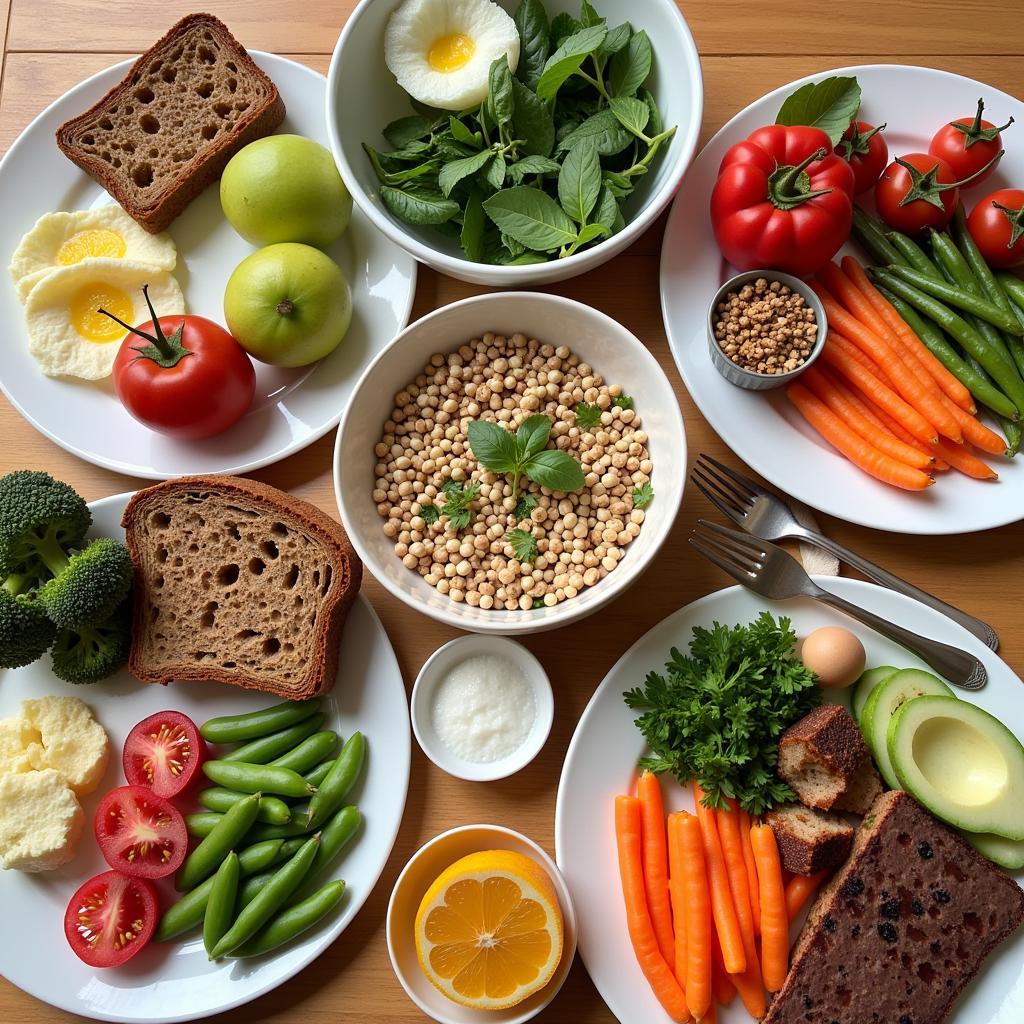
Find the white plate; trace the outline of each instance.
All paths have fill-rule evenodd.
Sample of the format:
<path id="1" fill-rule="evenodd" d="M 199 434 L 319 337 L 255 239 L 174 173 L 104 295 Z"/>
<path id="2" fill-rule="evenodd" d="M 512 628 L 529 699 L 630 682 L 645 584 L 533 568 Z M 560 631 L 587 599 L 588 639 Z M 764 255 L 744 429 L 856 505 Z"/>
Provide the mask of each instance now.
<path id="1" fill-rule="evenodd" d="M 334 877 L 344 877 L 348 887 L 341 909 L 292 945 L 252 961 L 209 962 L 198 933 L 164 944 L 154 943 L 122 968 L 95 971 L 75 958 L 63 935 L 63 916 L 68 901 L 82 881 L 108 868 L 92 837 L 92 818 L 102 794 L 124 783 L 120 749 L 133 724 L 162 709 L 178 709 L 199 724 L 216 715 L 243 713 L 273 704 L 277 698 L 240 688 L 209 683 L 173 683 L 167 687 L 138 683 L 126 670 L 99 684 L 78 687 L 58 681 L 50 672 L 46 658 L 24 669 L 0 673 L 0 718 L 17 713 L 21 699 L 53 694 L 75 695 L 87 701 L 111 738 L 110 764 L 100 788 L 83 801 L 87 821 L 75 860 L 54 872 L 29 876 L 15 871 L 0 871 L 0 904 L 9 922 L 17 922 L 17 940 L 11 934 L 0 946 L 0 974 L 35 997 L 70 1012 L 100 1020 L 132 1022 L 174 1022 L 206 1017 L 249 1002 L 295 975 L 329 947 L 347 927 L 370 894 L 392 850 L 404 810 L 409 772 L 411 743 L 404 683 L 388 637 L 367 600 L 361 596 L 352 608 L 344 631 L 338 683 L 323 701 L 327 725 L 347 737 L 358 728 L 367 738 L 368 754 L 363 776 L 350 799 L 362 809 L 364 824 L 338 864 Z M 93 504 L 94 535 L 121 536 L 120 517 L 129 495 L 118 495 Z"/>
<path id="2" fill-rule="evenodd" d="M 613 804 L 616 795 L 633 791 L 637 762 L 647 749 L 621 694 L 642 683 L 649 670 L 662 671 L 673 645 L 686 652 L 694 625 L 710 627 L 715 620 L 728 625 L 751 622 L 762 609 L 789 617 L 800 637 L 821 625 L 842 625 L 856 633 L 866 646 L 868 665 L 925 666 L 905 650 L 846 617 L 812 601 L 767 602 L 737 585 L 703 597 L 666 618 L 633 645 L 611 669 L 587 706 L 569 746 L 559 786 L 556 809 L 556 860 L 568 883 L 579 918 L 581 956 L 602 997 L 622 1024 L 658 1024 L 670 1020 L 652 993 L 636 961 L 627 932 L 614 839 Z M 869 583 L 843 578 L 822 580 L 830 590 L 920 633 L 946 640 L 980 657 L 989 672 L 989 685 L 975 694 L 957 690 L 957 696 L 984 707 L 1020 736 L 1024 736 L 1024 713 L 1020 698 L 1022 683 L 1000 659 L 959 626 L 923 605 Z M 1024 932 L 1022 928 L 990 957 L 976 979 L 958 999 L 947 1024 L 1009 1024 L 1020 1020 L 1024 1006 Z M 668 808 L 693 810 L 689 793 L 667 779 L 663 787 Z M 717 1009 L 719 1024 L 751 1024 L 738 999 L 730 1007 Z M 1024 871 L 1013 875 L 1024 888 Z"/>
<path id="3" fill-rule="evenodd" d="M 773 123 L 783 99 L 805 82 L 834 75 L 856 75 L 864 93 L 860 117 L 874 124 L 888 122 L 885 134 L 891 155 L 926 150 L 932 133 L 946 121 L 972 113 L 982 95 L 990 114 L 1003 124 L 1011 115 L 1024 122 L 1024 103 L 988 85 L 935 69 L 894 65 L 870 65 L 819 73 L 768 94 L 735 116 L 708 142 L 687 173 L 669 218 L 662 251 L 661 286 L 663 317 L 672 352 L 686 387 L 706 419 L 733 451 L 780 489 L 823 512 L 864 526 L 910 534 L 957 534 L 989 529 L 1020 520 L 1024 514 L 1024 461 L 996 459 L 1000 480 L 986 485 L 953 471 L 940 474 L 936 484 L 922 493 L 905 492 L 879 482 L 860 471 L 819 437 L 780 393 L 747 392 L 726 382 L 713 366 L 707 349 L 706 326 L 708 305 L 721 284 L 734 273 L 721 256 L 712 231 L 708 208 L 711 191 L 725 150 L 761 125 Z M 969 207 L 993 189 L 1018 184 L 1024 177 L 1024 145 L 1012 139 L 995 175 L 983 187 L 964 192 Z M 858 246 L 843 249 L 865 259 Z"/>
<path id="4" fill-rule="evenodd" d="M 407 323 L 415 291 L 415 260 L 381 234 L 357 208 L 348 231 L 327 252 L 341 265 L 353 292 L 354 310 L 351 328 L 338 349 L 314 366 L 290 371 L 257 363 L 256 397 L 249 412 L 229 431 L 201 442 L 180 442 L 151 431 L 130 417 L 115 396 L 109 379 L 95 383 L 45 376 L 27 351 L 23 310 L 6 269 L 0 269 L 0 310 L 8 340 L 0 367 L 0 386 L 13 405 L 36 428 L 66 450 L 92 463 L 137 477 L 161 479 L 193 473 L 243 473 L 267 465 L 307 446 L 336 426 L 354 383 L 368 364 Z M 104 190 L 60 153 L 53 137 L 58 126 L 91 105 L 123 78 L 133 61 L 124 61 L 87 79 L 52 104 L 29 125 L 0 163 L 0 260 L 5 268 L 22 235 L 47 211 L 90 209 L 113 202 Z M 175 275 L 184 292 L 187 310 L 223 323 L 223 291 L 231 272 L 254 248 L 238 236 L 223 217 L 216 184 L 202 193 L 168 229 L 180 252 Z M 279 131 L 304 135 L 326 145 L 324 76 L 281 56 L 254 52 L 252 56 L 277 84 L 289 112 Z"/>

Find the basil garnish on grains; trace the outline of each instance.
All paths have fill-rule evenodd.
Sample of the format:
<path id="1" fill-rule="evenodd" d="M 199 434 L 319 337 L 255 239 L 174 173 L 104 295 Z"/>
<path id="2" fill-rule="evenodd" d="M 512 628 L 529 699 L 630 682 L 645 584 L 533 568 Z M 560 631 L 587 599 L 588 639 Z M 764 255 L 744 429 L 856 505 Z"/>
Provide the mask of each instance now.
<path id="1" fill-rule="evenodd" d="M 431 226 L 446 237 L 458 240 L 467 259 L 501 265 L 521 265 L 565 257 L 607 238 L 626 226 L 622 208 L 676 128 L 664 129 L 657 104 L 645 85 L 653 66 L 653 48 L 647 35 L 626 23 L 612 27 L 587 0 L 582 0 L 578 19 L 562 11 L 550 20 L 541 0 L 522 0 L 513 17 L 520 35 L 520 58 L 514 76 L 503 56 L 490 67 L 488 96 L 478 107 L 454 114 L 413 104 L 417 113 L 392 121 L 381 132 L 391 149 L 385 152 L 363 143 L 380 185 L 380 200 L 395 217 L 415 226 Z"/>

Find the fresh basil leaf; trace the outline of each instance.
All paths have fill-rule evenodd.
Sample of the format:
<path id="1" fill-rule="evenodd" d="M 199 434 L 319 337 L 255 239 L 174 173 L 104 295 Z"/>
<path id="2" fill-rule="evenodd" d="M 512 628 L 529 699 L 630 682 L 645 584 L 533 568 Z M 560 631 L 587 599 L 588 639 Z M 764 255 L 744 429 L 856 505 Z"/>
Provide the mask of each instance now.
<path id="1" fill-rule="evenodd" d="M 460 236 L 460 242 L 467 258 L 478 263 L 484 261 L 483 235 L 486 219 L 482 205 L 482 197 L 479 188 L 473 188 L 470 192 L 463 213 L 463 223 Z"/>
<path id="2" fill-rule="evenodd" d="M 489 71 L 488 112 L 498 125 L 508 124 L 512 117 L 514 106 L 512 87 L 512 76 L 506 55 L 502 54 L 492 62 Z"/>
<path id="3" fill-rule="evenodd" d="M 594 219 L 595 223 L 603 225 L 611 232 L 615 231 L 616 215 L 619 211 L 618 205 L 610 188 L 606 182 L 603 181 L 596 206 Z"/>
<path id="4" fill-rule="evenodd" d="M 816 127 L 824 131 L 835 146 L 859 110 L 861 99 L 861 89 L 855 77 L 831 77 L 822 81 L 807 83 L 787 98 L 780 109 L 775 124 L 792 126 L 797 125 Z"/>
<path id="5" fill-rule="evenodd" d="M 482 146 L 482 136 L 480 132 L 471 131 L 462 120 L 452 115 L 449 119 L 449 129 L 453 137 L 456 141 L 468 146 L 478 149 Z"/>
<path id="6" fill-rule="evenodd" d="M 486 165 L 483 174 L 484 181 L 495 191 L 499 190 L 503 187 L 506 171 L 506 161 L 504 155 L 500 153 L 495 153 L 493 160 Z"/>
<path id="7" fill-rule="evenodd" d="M 516 432 L 516 439 L 521 458 L 528 459 L 545 449 L 551 432 L 552 424 L 551 418 L 543 414 L 536 414 L 523 419 Z"/>
<path id="8" fill-rule="evenodd" d="M 532 155 L 523 158 L 508 166 L 508 176 L 514 184 L 520 184 L 528 174 L 546 174 L 559 173 L 562 165 L 548 157 Z"/>
<path id="9" fill-rule="evenodd" d="M 602 175 L 599 155 L 593 141 L 588 138 L 570 150 L 565 159 L 558 180 L 558 197 L 563 209 L 573 220 L 582 225 L 586 222 L 597 201 L 602 185 Z"/>
<path id="10" fill-rule="evenodd" d="M 650 74 L 653 62 L 653 54 L 650 41 L 645 31 L 641 30 L 631 36 L 627 45 L 611 58 L 609 73 L 609 89 L 614 96 L 632 96 L 644 83 Z"/>
<path id="11" fill-rule="evenodd" d="M 530 480 L 553 491 L 570 492 L 582 489 L 585 483 L 585 477 L 580 463 L 566 452 L 556 449 L 546 449 L 531 458 L 524 467 L 525 474 Z"/>
<path id="12" fill-rule="evenodd" d="M 610 109 L 605 109 L 588 118 L 559 141 L 555 151 L 560 153 L 568 151 L 586 140 L 592 141 L 599 155 L 608 156 L 618 154 L 627 148 L 633 141 L 633 136 L 623 129 L 618 120 Z"/>
<path id="13" fill-rule="evenodd" d="M 434 154 L 443 161 L 452 161 L 475 155 L 479 148 L 473 146 L 469 146 L 456 141 L 447 131 L 444 135 L 436 137 L 434 143 Z"/>
<path id="14" fill-rule="evenodd" d="M 497 424 L 486 420 L 472 420 L 468 426 L 468 439 L 474 458 L 490 472 L 502 474 L 514 472 L 520 461 L 515 436 Z"/>
<path id="15" fill-rule="evenodd" d="M 569 37 L 580 30 L 581 24 L 567 12 L 558 12 L 551 21 L 549 41 L 550 50 L 554 51 Z"/>
<path id="16" fill-rule="evenodd" d="M 543 254 L 529 251 L 526 251 L 520 255 L 499 261 L 504 265 L 509 266 L 514 266 L 533 265 L 550 261 L 549 257 Z"/>
<path id="17" fill-rule="evenodd" d="M 437 167 L 436 161 L 430 161 L 399 171 L 386 171 L 383 165 L 387 155 L 381 154 L 364 143 L 363 147 L 379 180 L 382 184 L 395 185 L 436 173 Z"/>
<path id="18" fill-rule="evenodd" d="M 551 111 L 546 103 L 531 90 L 516 79 L 512 80 L 514 107 L 512 118 L 513 133 L 515 138 L 523 140 L 523 154 L 545 157 L 551 153 L 555 139 L 555 127 Z"/>
<path id="19" fill-rule="evenodd" d="M 535 90 L 540 98 L 546 101 L 552 101 L 565 81 L 578 70 L 587 56 L 598 48 L 607 34 L 607 28 L 603 25 L 593 25 L 579 30 L 564 41 L 547 60 Z"/>
<path id="20" fill-rule="evenodd" d="M 619 122 L 630 132 L 640 138 L 644 137 L 644 130 L 650 117 L 650 110 L 643 101 L 634 97 L 628 97 L 612 96 L 609 102 L 609 107 Z"/>
<path id="21" fill-rule="evenodd" d="M 431 152 L 432 147 L 430 143 L 418 140 L 413 140 L 405 145 L 402 149 L 396 150 L 386 153 L 379 153 L 383 166 L 388 167 L 395 164 L 422 162 Z"/>
<path id="22" fill-rule="evenodd" d="M 447 163 L 439 171 L 439 186 L 445 197 L 449 196 L 454 188 L 459 182 L 480 170 L 493 159 L 494 153 L 490 149 Z"/>
<path id="23" fill-rule="evenodd" d="M 488 198 L 483 205 L 488 216 L 504 233 L 514 238 L 529 249 L 546 252 L 555 250 L 572 243 L 577 233 L 576 227 L 556 201 L 538 189 L 522 185 L 500 191 Z"/>
<path id="24" fill-rule="evenodd" d="M 462 226 L 461 222 L 462 216 L 461 212 L 451 219 L 432 226 L 433 231 L 444 237 L 453 240 L 456 244 L 460 244 Z"/>
<path id="25" fill-rule="evenodd" d="M 587 0 L 581 0 L 581 11 L 579 20 L 581 25 L 585 27 L 606 24 L 606 19 L 602 18 Z"/>
<path id="26" fill-rule="evenodd" d="M 632 194 L 634 186 L 631 180 L 623 175 L 613 171 L 605 170 L 603 174 L 604 180 L 614 198 L 619 199 L 625 198 Z"/>
<path id="27" fill-rule="evenodd" d="M 446 199 L 439 194 L 419 189 L 401 189 L 390 186 L 383 185 L 380 190 L 382 202 L 394 215 L 409 223 L 417 225 L 437 225 L 449 220 L 461 212 L 459 206 L 456 202 Z"/>
<path id="28" fill-rule="evenodd" d="M 433 124 L 444 121 L 448 117 L 448 112 L 431 106 L 420 101 L 410 96 L 410 104 L 417 113 L 427 118 Z"/>
<path id="29" fill-rule="evenodd" d="M 652 137 L 659 134 L 663 131 L 663 120 L 659 109 L 652 93 L 646 88 L 642 88 L 638 94 L 647 106 L 649 111 L 648 130 L 648 134 Z"/>
<path id="30" fill-rule="evenodd" d="M 610 30 L 597 52 L 599 57 L 606 58 L 623 49 L 628 43 L 632 34 L 632 27 L 626 22 Z"/>
<path id="31" fill-rule="evenodd" d="M 425 117 L 421 115 L 411 115 L 392 121 L 382 131 L 382 135 L 394 149 L 400 149 L 411 142 L 422 139 L 430 134 L 431 128 L 431 122 Z"/>
<path id="32" fill-rule="evenodd" d="M 516 72 L 517 78 L 531 88 L 535 86 L 542 72 L 550 51 L 548 16 L 541 0 L 522 0 L 514 15 L 514 19 L 520 38 L 520 57 Z"/>
<path id="33" fill-rule="evenodd" d="M 502 244 L 510 258 L 515 258 L 521 255 L 526 251 L 526 247 L 512 237 L 503 233 L 500 235 Z"/>
<path id="34" fill-rule="evenodd" d="M 565 257 L 573 255 L 577 250 L 599 238 L 606 238 L 612 233 L 610 229 L 601 223 L 595 222 L 582 227 L 575 241 L 560 255 Z"/>

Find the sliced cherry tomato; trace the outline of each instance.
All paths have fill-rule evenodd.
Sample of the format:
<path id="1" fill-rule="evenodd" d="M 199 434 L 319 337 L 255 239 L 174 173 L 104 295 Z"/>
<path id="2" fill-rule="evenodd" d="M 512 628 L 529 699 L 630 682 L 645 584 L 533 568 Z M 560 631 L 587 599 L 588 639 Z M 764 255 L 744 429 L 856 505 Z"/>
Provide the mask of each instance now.
<path id="1" fill-rule="evenodd" d="M 152 715 L 135 726 L 126 738 L 122 758 L 125 777 L 130 785 L 147 787 L 160 797 L 171 798 L 183 791 L 195 777 L 205 755 L 205 745 L 195 724 L 185 714 L 169 710 Z"/>
<path id="2" fill-rule="evenodd" d="M 881 133 L 887 125 L 875 127 L 864 121 L 854 121 L 843 135 L 835 150 L 850 166 L 854 173 L 854 194 L 864 193 L 874 186 L 888 162 L 888 146 Z"/>
<path id="3" fill-rule="evenodd" d="M 171 803 L 142 786 L 124 786 L 107 793 L 99 805 L 94 822 L 95 836 L 104 857 L 111 867 L 133 878 L 160 878 L 172 874 L 185 859 L 188 843 L 187 831 L 183 817 Z"/>
<path id="4" fill-rule="evenodd" d="M 144 879 L 128 877 L 112 870 L 94 876 L 80 887 L 69 902 L 64 919 L 64 931 L 71 948 L 81 961 L 94 968 L 116 967 L 131 959 L 147 945 L 155 929 L 159 915 L 156 893 L 152 884 Z"/>
<path id="5" fill-rule="evenodd" d="M 984 101 L 979 98 L 976 116 L 957 119 L 943 126 L 934 136 L 929 146 L 929 153 L 944 160 L 950 167 L 956 179 L 972 179 L 970 183 L 972 187 L 981 183 L 993 172 L 1003 149 L 1001 135 L 1015 120 L 1011 117 L 1005 125 L 998 127 L 983 119 Z"/>
<path id="6" fill-rule="evenodd" d="M 1024 265 L 1024 189 L 1000 189 L 988 195 L 980 201 L 968 217 L 968 229 L 984 258 L 993 267 L 1006 268 Z"/>

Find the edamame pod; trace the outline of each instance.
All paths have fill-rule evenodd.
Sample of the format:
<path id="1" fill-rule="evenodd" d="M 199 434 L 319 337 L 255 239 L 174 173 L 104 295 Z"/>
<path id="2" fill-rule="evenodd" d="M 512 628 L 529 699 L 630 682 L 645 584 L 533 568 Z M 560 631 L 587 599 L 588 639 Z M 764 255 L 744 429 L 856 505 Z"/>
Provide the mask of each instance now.
<path id="1" fill-rule="evenodd" d="M 245 794 L 222 787 L 210 787 L 198 793 L 198 802 L 212 811 L 223 813 L 240 800 L 245 798 Z M 274 796 L 261 796 L 257 821 L 273 824 L 286 824 L 291 818 L 291 810 L 285 802 Z"/>
<path id="2" fill-rule="evenodd" d="M 225 813 L 210 832 L 188 856 L 176 875 L 175 886 L 178 891 L 188 891 L 213 874 L 230 851 L 236 847 L 254 823 L 259 810 L 259 793 L 237 803 Z"/>
<path id="3" fill-rule="evenodd" d="M 305 773 L 303 777 L 313 786 L 319 788 L 325 778 L 335 763 L 335 759 L 331 758 L 322 762 L 310 771 Z"/>
<path id="4" fill-rule="evenodd" d="M 300 935 L 315 925 L 340 904 L 345 892 L 345 881 L 338 880 L 329 883 L 303 901 L 280 912 L 268 922 L 266 926 L 251 939 L 229 955 L 236 958 L 256 956 L 269 952 Z"/>
<path id="5" fill-rule="evenodd" d="M 349 805 L 336 812 L 324 826 L 320 834 L 321 843 L 307 877 L 297 891 L 288 901 L 289 906 L 299 903 L 313 893 L 318 879 L 323 873 L 338 857 L 355 835 L 361 824 L 362 817 L 357 807 Z"/>
<path id="6" fill-rule="evenodd" d="M 209 720 L 200 727 L 200 734 L 208 741 L 214 743 L 231 743 L 242 742 L 268 735 L 296 724 L 313 715 L 320 708 L 320 697 L 301 702 L 290 701 L 257 711 L 231 716 L 223 716 Z"/>
<path id="7" fill-rule="evenodd" d="M 203 763 L 203 771 L 212 781 L 221 786 L 244 793 L 268 793 L 282 796 L 299 798 L 313 794 L 316 790 L 297 773 L 289 769 L 267 765 L 218 760 Z"/>
<path id="8" fill-rule="evenodd" d="M 335 732 L 327 730 L 314 733 L 279 757 L 269 762 L 271 766 L 288 768 L 301 774 L 307 772 L 332 755 L 338 745 L 339 737 Z"/>
<path id="9" fill-rule="evenodd" d="M 244 744 L 221 757 L 223 761 L 261 764 L 266 764 L 293 750 L 321 727 L 325 718 L 323 713 L 317 712 L 298 724 Z"/>
<path id="10" fill-rule="evenodd" d="M 357 731 L 350 738 L 343 748 L 331 770 L 310 801 L 307 825 L 310 829 L 318 827 L 338 810 L 359 776 L 365 758 L 366 746 L 363 735 Z"/>
<path id="11" fill-rule="evenodd" d="M 232 851 L 223 861 L 214 876 L 203 920 L 203 942 L 208 955 L 227 931 L 234 917 L 240 874 L 239 857 Z"/>
<path id="12" fill-rule="evenodd" d="M 275 914 L 298 887 L 308 872 L 320 843 L 319 834 L 309 839 L 291 859 L 279 868 L 258 894 L 240 912 L 226 934 L 220 940 L 211 953 L 211 959 L 217 959 L 231 953 L 256 934 Z"/>

